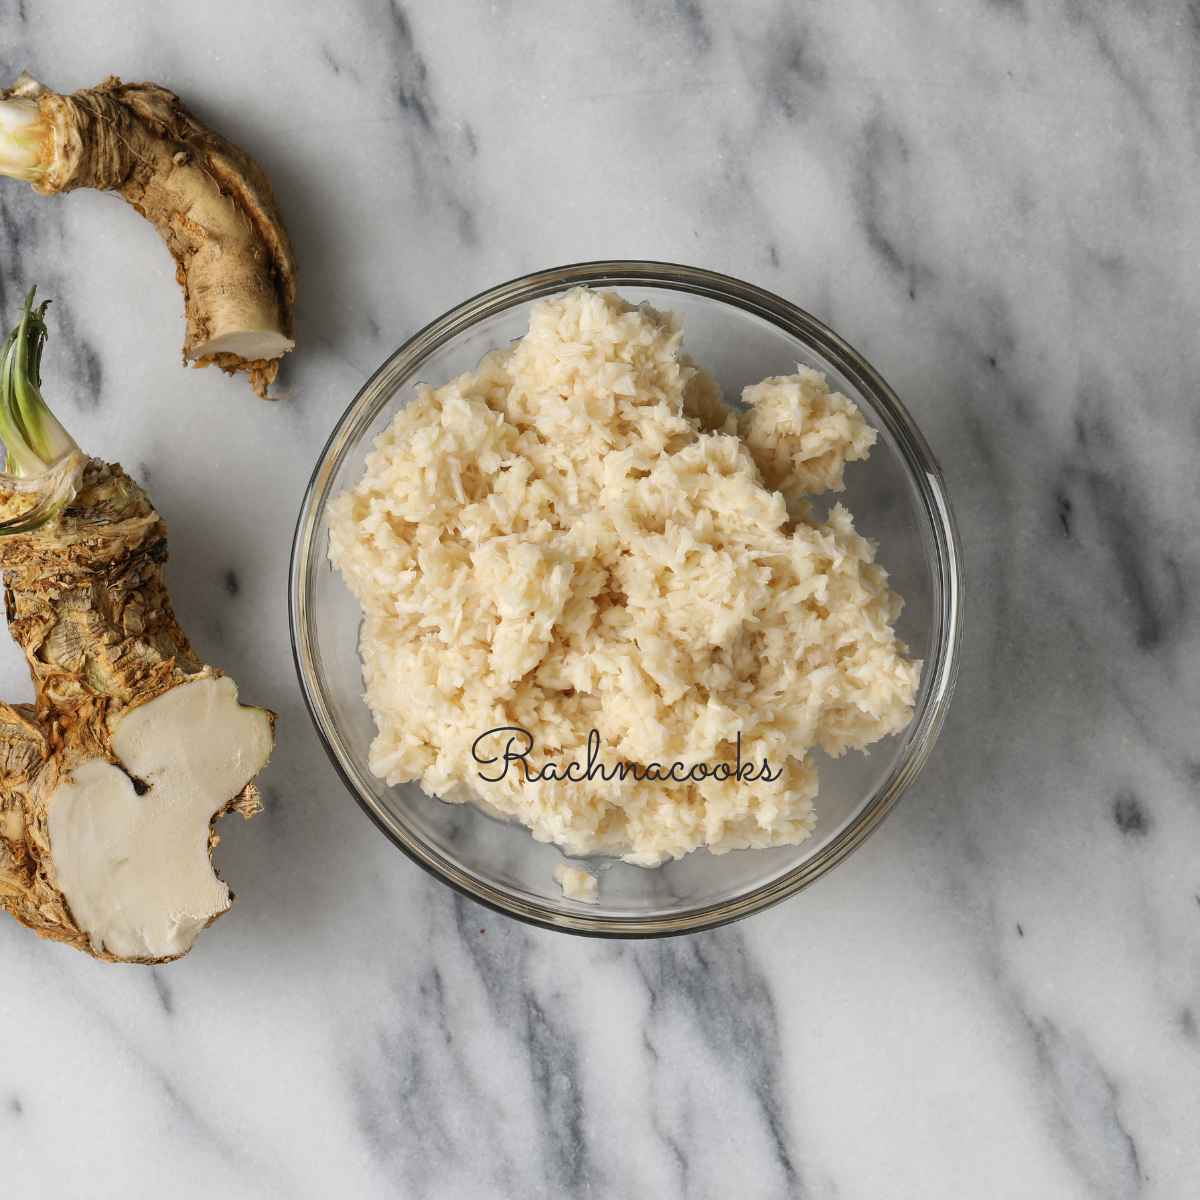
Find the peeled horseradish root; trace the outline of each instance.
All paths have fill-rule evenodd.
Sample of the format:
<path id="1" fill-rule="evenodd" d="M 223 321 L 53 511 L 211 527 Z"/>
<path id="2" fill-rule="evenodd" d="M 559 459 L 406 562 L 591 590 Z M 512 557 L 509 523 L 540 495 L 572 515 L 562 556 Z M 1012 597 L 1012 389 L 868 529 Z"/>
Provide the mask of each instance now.
<path id="1" fill-rule="evenodd" d="M 262 807 L 253 779 L 270 757 L 274 739 L 274 714 L 239 704 L 236 683 L 199 660 L 175 618 L 162 576 L 168 549 L 166 527 L 142 489 L 118 466 L 85 456 L 47 408 L 40 394 L 39 363 L 47 326 L 30 292 L 19 326 L 9 337 L 0 360 L 0 435 L 8 458 L 0 482 L 0 558 L 9 630 L 26 654 L 36 690 L 35 705 L 0 705 L 0 907 L 44 937 L 65 942 L 107 961 L 162 962 L 187 953 L 199 932 L 230 907 L 233 897 L 211 863 L 215 820 L 231 810 L 250 818 Z"/>
<path id="2" fill-rule="evenodd" d="M 23 74 L 13 87 L 0 92 L 0 173 L 30 182 L 37 191 L 49 195 L 86 187 L 117 192 L 153 223 L 174 256 L 185 299 L 186 335 L 182 357 L 200 367 L 214 363 L 229 373 L 246 372 L 256 393 L 265 398 L 282 355 L 294 347 L 292 313 L 295 294 L 295 266 L 290 243 L 267 176 L 250 156 L 195 120 L 172 92 L 153 83 L 125 84 L 114 76 L 95 87 L 67 95 L 57 94 Z"/>

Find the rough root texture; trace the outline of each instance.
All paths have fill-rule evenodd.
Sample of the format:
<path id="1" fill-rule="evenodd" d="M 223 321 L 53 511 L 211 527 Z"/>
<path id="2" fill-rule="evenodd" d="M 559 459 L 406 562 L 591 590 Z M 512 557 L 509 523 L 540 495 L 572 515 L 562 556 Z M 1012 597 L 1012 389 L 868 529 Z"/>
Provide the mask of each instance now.
<path id="1" fill-rule="evenodd" d="M 186 334 L 183 357 L 201 367 L 213 362 L 228 373 L 245 372 L 257 394 L 264 397 L 277 372 L 280 356 L 294 347 L 292 311 L 295 297 L 295 265 L 290 243 L 267 176 L 250 156 L 191 117 L 171 91 L 152 83 L 126 84 L 114 76 L 97 86 L 68 95 L 57 94 L 26 78 L 1 95 L 36 97 L 47 129 L 37 190 L 48 195 L 85 187 L 116 191 L 154 224 L 174 256 L 185 297 Z"/>
<path id="2" fill-rule="evenodd" d="M 237 811 L 248 818 L 261 808 L 252 779 L 265 762 L 273 739 L 273 714 L 238 706 L 232 683 L 197 658 L 175 618 L 162 578 L 167 551 L 166 528 L 144 492 L 117 466 L 89 460 L 75 499 L 51 524 L 0 541 L 9 631 L 25 652 L 36 687 L 36 705 L 0 705 L 0 907 L 43 936 L 68 943 L 107 961 L 161 962 L 186 952 L 197 932 L 228 907 L 233 898 L 211 871 L 212 825 L 224 812 Z M 93 821 L 106 797 L 83 786 L 115 769 L 123 773 L 132 797 L 117 797 L 135 816 L 141 803 L 146 821 L 160 820 L 164 809 L 179 813 L 190 802 L 186 780 L 208 774 L 228 791 L 206 812 L 193 851 L 204 856 L 206 881 L 217 885 L 208 908 L 199 914 L 174 895 L 159 931 L 106 928 L 94 912 L 129 907 L 144 891 L 138 870 L 123 870 L 128 859 L 111 824 L 85 839 L 74 829 L 68 835 L 88 848 L 107 835 L 113 875 L 98 892 L 96 880 L 61 877 L 51 834 L 68 828 L 59 805 L 71 802 L 83 822 Z M 196 756 L 212 713 L 221 719 L 213 729 L 226 739 L 207 768 Z M 227 735 L 229 703 L 258 727 L 247 737 Z M 67 894 L 73 890 L 89 904 L 90 920 L 73 911 Z M 150 767 L 142 779 L 122 761 L 121 752 Z M 141 822 L 130 820 L 130 844 L 145 846 Z M 187 693 L 206 704 L 180 703 Z"/>

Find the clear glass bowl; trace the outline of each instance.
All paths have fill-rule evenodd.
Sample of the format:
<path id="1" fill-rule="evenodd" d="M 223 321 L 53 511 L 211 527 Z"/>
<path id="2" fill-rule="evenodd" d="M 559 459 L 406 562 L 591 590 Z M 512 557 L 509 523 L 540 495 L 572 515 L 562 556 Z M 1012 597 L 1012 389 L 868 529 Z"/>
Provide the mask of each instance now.
<path id="1" fill-rule="evenodd" d="M 667 935 L 706 929 L 746 916 L 799 892 L 842 860 L 874 830 L 919 773 L 937 737 L 955 684 L 960 633 L 961 552 L 941 472 L 923 437 L 894 393 L 865 360 L 823 324 L 788 302 L 757 287 L 704 270 L 655 262 L 611 261 L 549 269 L 494 287 L 455 308 L 412 337 L 380 367 L 339 420 L 315 468 L 300 511 L 291 560 L 290 617 L 295 658 L 304 696 L 327 752 L 351 793 L 384 833 L 412 859 L 450 886 L 491 908 L 542 927 L 585 934 L 630 937 Z M 365 702 L 357 645 L 360 617 L 357 603 L 328 562 L 327 502 L 359 479 L 370 444 L 422 382 L 438 385 L 475 366 L 484 353 L 524 334 L 530 302 L 577 285 L 616 288 L 630 302 L 646 301 L 681 314 L 686 348 L 718 378 L 727 396 L 771 373 L 791 373 L 798 362 L 823 370 L 835 387 L 855 400 L 880 432 L 869 462 L 848 468 L 845 500 L 862 532 L 880 542 L 880 558 L 906 603 L 898 631 L 925 666 L 913 720 L 905 732 L 835 761 L 819 756 L 818 826 L 803 845 L 715 855 L 702 851 L 650 870 L 599 857 L 583 864 L 600 874 L 600 900 L 595 906 L 566 899 L 552 876 L 562 852 L 534 841 L 524 827 L 499 821 L 468 805 L 453 805 L 425 796 L 415 784 L 392 788 L 372 775 L 367 765 L 374 724 Z"/>

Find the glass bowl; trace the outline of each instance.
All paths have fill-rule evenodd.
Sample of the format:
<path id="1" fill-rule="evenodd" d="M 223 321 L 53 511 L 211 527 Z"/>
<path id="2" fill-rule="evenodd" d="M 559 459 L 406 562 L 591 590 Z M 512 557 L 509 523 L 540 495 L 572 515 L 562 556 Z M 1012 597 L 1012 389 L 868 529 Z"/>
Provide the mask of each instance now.
<path id="1" fill-rule="evenodd" d="M 338 421 L 317 463 L 301 507 L 291 558 L 289 610 L 295 659 L 306 703 L 331 760 L 359 805 L 401 850 L 444 883 L 495 910 L 545 928 L 603 936 L 660 936 L 708 929 L 765 908 L 807 887 L 864 841 L 917 776 L 937 737 L 955 684 L 960 633 L 961 551 L 940 469 L 910 415 L 876 371 L 836 334 L 799 308 L 755 286 L 704 270 L 655 262 L 605 261 L 545 270 L 499 285 L 461 304 L 413 336 L 376 371 Z M 625 299 L 676 311 L 683 320 L 685 347 L 716 376 L 728 398 L 769 374 L 792 374 L 798 362 L 824 371 L 832 386 L 854 399 L 880 434 L 869 462 L 848 467 L 845 499 L 861 532 L 879 542 L 881 560 L 906 603 L 897 631 L 925 664 L 912 722 L 904 732 L 834 761 L 819 754 L 818 824 L 812 838 L 798 846 L 714 854 L 702 850 L 651 870 L 600 857 L 582 863 L 600 876 L 599 902 L 592 905 L 565 898 L 552 873 L 564 856 L 555 846 L 535 842 L 524 827 L 500 821 L 469 805 L 452 805 L 424 795 L 416 784 L 390 788 L 367 768 L 374 723 L 365 703 L 358 651 L 359 607 L 328 561 L 327 501 L 359 480 L 371 442 L 422 382 L 438 385 L 475 366 L 486 352 L 524 334 L 531 301 L 579 285 L 618 289 Z"/>

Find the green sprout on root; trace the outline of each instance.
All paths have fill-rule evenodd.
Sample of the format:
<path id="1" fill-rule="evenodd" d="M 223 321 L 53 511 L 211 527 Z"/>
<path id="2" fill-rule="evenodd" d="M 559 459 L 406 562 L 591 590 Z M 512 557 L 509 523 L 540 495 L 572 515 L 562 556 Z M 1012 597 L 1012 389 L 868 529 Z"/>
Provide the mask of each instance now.
<path id="1" fill-rule="evenodd" d="M 41 394 L 40 363 L 47 332 L 44 315 L 50 301 L 34 306 L 35 287 L 26 296 L 20 323 L 9 335 L 0 354 L 0 436 L 5 452 L 5 470 L 0 476 L 0 493 L 28 495 L 33 501 L 32 506 L 11 519 L 0 522 L 0 535 L 27 532 L 49 522 L 73 497 L 85 458 L 74 440 L 48 408 Z"/>

